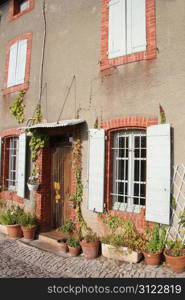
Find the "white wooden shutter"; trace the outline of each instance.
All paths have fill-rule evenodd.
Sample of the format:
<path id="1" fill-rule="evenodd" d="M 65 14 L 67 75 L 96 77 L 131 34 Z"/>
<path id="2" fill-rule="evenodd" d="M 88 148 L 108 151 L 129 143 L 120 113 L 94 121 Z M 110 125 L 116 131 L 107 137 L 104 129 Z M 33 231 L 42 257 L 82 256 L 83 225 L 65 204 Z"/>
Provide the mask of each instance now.
<path id="1" fill-rule="evenodd" d="M 146 0 L 131 0 L 127 1 L 127 54 L 133 53 L 146 50 Z"/>
<path id="2" fill-rule="evenodd" d="M 104 202 L 104 175 L 105 153 L 105 133 L 104 129 L 90 129 L 89 134 L 89 178 L 88 199 L 88 206 L 89 210 L 92 210 L 98 212 L 103 212 Z"/>
<path id="3" fill-rule="evenodd" d="M 20 40 L 18 46 L 17 62 L 16 75 L 16 84 L 20 84 L 24 83 L 25 79 L 25 70 L 26 66 L 27 48 L 27 39 L 23 39 L 25 40 Z"/>
<path id="4" fill-rule="evenodd" d="M 111 0 L 109 3 L 109 29 L 108 50 L 108 57 L 109 59 L 121 56 L 126 54 L 126 36 L 125 15 L 125 0 Z"/>
<path id="5" fill-rule="evenodd" d="M 0 137 L 0 181 L 1 179 L 1 175 L 2 161 L 2 137 Z"/>
<path id="6" fill-rule="evenodd" d="M 13 44 L 10 48 L 9 65 L 8 72 L 8 76 L 7 87 L 10 87 L 15 85 L 16 83 L 16 67 L 17 57 L 18 43 Z"/>
<path id="7" fill-rule="evenodd" d="M 170 213 L 170 185 L 171 157 L 171 149 L 170 128 L 170 124 L 163 124 L 151 126 L 147 128 L 147 178 L 146 201 L 146 220 L 169 225 Z"/>
<path id="8" fill-rule="evenodd" d="M 18 196 L 23 197 L 24 199 L 25 195 L 25 181 L 26 163 L 26 134 L 21 134 L 19 137 L 19 142 L 18 159 L 18 175 L 17 179 L 18 181 L 17 188 L 17 192 Z"/>

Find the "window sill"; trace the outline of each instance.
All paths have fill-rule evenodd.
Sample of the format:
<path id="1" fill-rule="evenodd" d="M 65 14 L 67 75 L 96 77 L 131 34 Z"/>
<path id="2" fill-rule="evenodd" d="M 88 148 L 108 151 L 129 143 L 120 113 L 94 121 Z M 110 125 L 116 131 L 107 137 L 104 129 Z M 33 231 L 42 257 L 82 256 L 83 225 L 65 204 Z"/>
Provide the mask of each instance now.
<path id="1" fill-rule="evenodd" d="M 11 93 L 13 93 L 17 91 L 23 90 L 27 90 L 29 87 L 29 82 L 25 82 L 25 83 L 17 85 L 10 87 L 4 88 L 3 91 L 3 96 L 7 95 Z"/>
<path id="2" fill-rule="evenodd" d="M 135 213 L 139 214 L 141 211 L 145 206 L 140 206 L 142 205 L 138 206 L 136 205 L 130 206 L 127 204 L 125 204 L 117 202 L 115 203 L 114 204 L 112 208 L 112 210 L 119 212 L 128 213 Z"/>

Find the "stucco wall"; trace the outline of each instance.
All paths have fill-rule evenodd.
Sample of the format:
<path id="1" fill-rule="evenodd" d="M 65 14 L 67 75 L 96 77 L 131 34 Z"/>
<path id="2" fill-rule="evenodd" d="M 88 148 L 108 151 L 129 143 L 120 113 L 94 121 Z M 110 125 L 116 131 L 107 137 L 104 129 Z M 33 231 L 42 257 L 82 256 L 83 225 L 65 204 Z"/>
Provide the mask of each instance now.
<path id="1" fill-rule="evenodd" d="M 62 114 L 61 119 L 75 118 L 78 109 L 81 119 L 85 119 L 91 128 L 97 118 L 105 120 L 128 116 L 150 116 L 157 117 L 159 113 L 159 103 L 164 107 L 167 119 L 174 129 L 174 164 L 184 163 L 184 149 L 185 131 L 183 130 L 185 105 L 184 97 L 185 93 L 185 37 L 184 33 L 185 23 L 185 5 L 183 0 L 156 0 L 157 42 L 158 54 L 155 60 L 137 62 L 119 66 L 111 69 L 104 74 L 100 72 L 101 16 L 101 0 L 46 0 L 46 44 L 43 79 L 42 110 L 45 118 L 49 122 L 57 120 L 73 77 L 76 76 L 76 87 L 74 82 Z M 8 41 L 23 33 L 33 32 L 30 84 L 25 100 L 26 107 L 25 109 L 26 119 L 31 118 L 39 96 L 39 81 L 42 52 L 44 25 L 42 11 L 42 0 L 36 0 L 34 10 L 14 21 L 8 22 L 6 5 L 1 7 L 3 14 L 0 25 L 0 84 L 3 88 L 3 82 L 6 47 Z M 3 97 L 1 90 L 0 97 L 0 128 L 4 129 L 19 126 L 7 110 L 16 94 Z M 84 214 L 96 226 L 96 215 L 86 211 L 87 179 L 87 132 L 84 132 L 83 151 L 84 205 Z"/>

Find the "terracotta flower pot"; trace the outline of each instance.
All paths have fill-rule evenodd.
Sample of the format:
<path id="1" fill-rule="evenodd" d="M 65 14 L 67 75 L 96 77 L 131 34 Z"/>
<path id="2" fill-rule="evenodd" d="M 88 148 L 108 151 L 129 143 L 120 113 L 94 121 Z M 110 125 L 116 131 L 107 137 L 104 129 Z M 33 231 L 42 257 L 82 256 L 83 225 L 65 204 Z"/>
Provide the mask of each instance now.
<path id="1" fill-rule="evenodd" d="M 22 226 L 21 228 L 23 232 L 23 237 L 28 240 L 33 240 L 35 238 L 36 226 L 28 227 L 24 227 Z"/>
<path id="2" fill-rule="evenodd" d="M 93 259 L 99 256 L 100 243 L 99 241 L 91 242 L 86 242 L 84 239 L 80 244 L 82 248 L 85 258 L 89 259 Z"/>
<path id="3" fill-rule="evenodd" d="M 72 256 L 78 256 L 80 254 L 81 248 L 81 247 L 74 248 L 69 246 L 68 245 L 69 251 L 69 252 L 71 255 Z"/>
<path id="4" fill-rule="evenodd" d="M 7 229 L 8 235 L 12 238 L 21 238 L 23 235 L 21 228 L 22 227 L 18 224 L 14 224 L 16 225 L 7 225 Z"/>
<path id="5" fill-rule="evenodd" d="M 66 243 L 67 240 L 58 240 L 59 246 L 61 251 L 65 253 L 69 251 L 69 249 Z"/>
<path id="6" fill-rule="evenodd" d="M 146 264 L 151 265 L 155 265 L 153 266 L 158 265 L 159 265 L 161 260 L 161 256 L 162 252 L 156 253 L 155 254 L 151 253 L 143 252 L 143 253 L 145 260 Z"/>
<path id="7" fill-rule="evenodd" d="M 181 273 L 185 271 L 185 251 L 184 249 L 184 254 L 180 256 L 172 256 L 171 257 L 170 252 L 169 250 L 165 250 L 164 253 L 167 264 L 169 264 L 170 267 L 173 272 L 177 273 Z"/>

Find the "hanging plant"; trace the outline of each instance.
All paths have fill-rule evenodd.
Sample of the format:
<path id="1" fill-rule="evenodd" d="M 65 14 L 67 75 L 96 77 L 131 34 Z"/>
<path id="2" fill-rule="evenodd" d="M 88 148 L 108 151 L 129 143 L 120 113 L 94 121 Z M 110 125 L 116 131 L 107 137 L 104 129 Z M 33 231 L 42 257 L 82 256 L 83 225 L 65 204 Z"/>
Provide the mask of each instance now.
<path id="1" fill-rule="evenodd" d="M 38 151 L 42 148 L 47 146 L 48 144 L 48 136 L 44 135 L 45 134 L 40 134 L 37 130 L 33 130 L 32 133 L 32 134 L 29 144 L 30 148 L 32 152 L 31 156 L 32 162 L 35 162 L 37 160 L 38 156 Z"/>
<path id="2" fill-rule="evenodd" d="M 16 119 L 19 124 L 24 122 L 25 118 L 24 115 L 24 111 L 25 105 L 23 103 L 24 98 L 26 91 L 22 90 L 19 93 L 19 94 L 15 99 L 13 103 L 9 108 L 9 110 L 11 113 Z"/>

